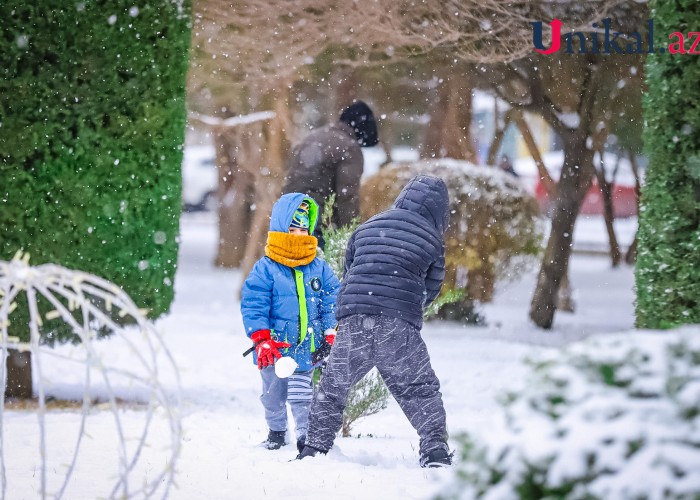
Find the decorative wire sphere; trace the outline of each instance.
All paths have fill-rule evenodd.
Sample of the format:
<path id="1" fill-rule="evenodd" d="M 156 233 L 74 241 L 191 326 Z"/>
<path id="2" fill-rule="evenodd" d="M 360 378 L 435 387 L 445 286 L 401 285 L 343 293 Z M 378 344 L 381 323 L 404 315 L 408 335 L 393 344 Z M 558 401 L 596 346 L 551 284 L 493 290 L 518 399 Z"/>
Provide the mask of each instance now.
<path id="1" fill-rule="evenodd" d="M 122 498 L 166 496 L 173 483 L 182 434 L 180 416 L 180 383 L 176 364 L 158 332 L 126 293 L 113 283 L 93 275 L 51 264 L 29 266 L 29 255 L 18 252 L 10 262 L 0 261 L 0 325 L 2 358 L 0 368 L 0 499 L 22 496 L 19 490 L 56 498 L 97 497 Z M 34 424 L 29 429 L 25 420 L 7 413 L 5 406 L 8 349 L 30 351 L 38 406 L 38 436 Z M 50 385 L 44 374 L 44 369 L 65 363 L 75 376 L 75 364 L 82 374 L 82 402 L 80 419 L 65 418 L 65 412 L 47 412 L 46 403 Z M 42 345 L 40 330 L 45 321 L 61 321 L 72 329 L 78 342 L 69 348 L 53 348 Z M 128 363 L 112 367 L 98 347 L 97 329 L 102 333 L 106 330 L 114 339 L 128 347 Z M 28 345 L 8 335 L 8 328 L 18 300 L 26 298 L 30 339 Z M 120 393 L 137 393 L 136 409 L 125 406 Z M 94 406 L 94 391 L 105 393 L 105 402 Z M 72 450 L 66 444 L 66 432 L 75 432 L 75 442 Z M 27 473 L 18 484 L 8 482 L 8 477 L 18 477 L 22 470 Z M 36 455 L 16 448 L 36 445 Z M 167 391 L 160 379 L 166 375 L 172 378 Z M 37 477 L 39 484 L 28 487 L 26 477 Z M 112 420 L 110 432 L 104 432 L 106 419 Z M 42 305 L 50 304 L 48 313 L 38 306 L 38 298 Z M 106 486 L 107 491 L 94 490 Z"/>

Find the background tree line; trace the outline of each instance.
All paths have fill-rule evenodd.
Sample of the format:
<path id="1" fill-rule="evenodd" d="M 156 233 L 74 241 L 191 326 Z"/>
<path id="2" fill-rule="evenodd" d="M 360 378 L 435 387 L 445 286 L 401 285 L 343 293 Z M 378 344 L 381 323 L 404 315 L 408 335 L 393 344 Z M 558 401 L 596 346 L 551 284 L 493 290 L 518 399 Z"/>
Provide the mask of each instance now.
<path id="1" fill-rule="evenodd" d="M 248 269 L 261 252 L 266 226 L 265 217 L 284 179 L 284 158 L 306 127 L 315 126 L 356 97 L 370 101 L 382 116 L 381 137 L 389 157 L 401 120 L 427 116 L 419 147 L 421 158 L 447 157 L 475 161 L 477 155 L 471 137 L 471 99 L 474 89 L 486 90 L 506 103 L 505 122 L 497 132 L 488 158 L 495 159 L 504 128 L 511 123 L 518 127 L 538 164 L 539 176 L 554 201 L 552 223 L 531 305 L 530 318 L 542 328 L 551 328 L 556 308 L 566 303 L 567 275 L 574 225 L 585 194 L 595 176 L 604 195 L 613 266 L 622 259 L 612 225 L 609 166 L 593 160 L 609 141 L 620 141 L 632 157 L 639 152 L 641 128 L 641 97 L 644 86 L 644 61 L 640 55 L 564 54 L 542 56 L 533 52 L 531 20 L 561 19 L 568 29 L 590 32 L 594 22 L 606 18 L 623 33 L 641 30 L 649 14 L 644 4 L 614 0 L 581 3 L 519 2 L 423 2 L 418 6 L 409 2 L 372 2 L 361 9 L 341 3 L 304 1 L 286 2 L 284 10 L 266 9 L 252 1 L 244 4 L 202 0 L 196 2 L 192 60 L 189 79 L 190 108 L 199 113 L 222 117 L 273 109 L 276 118 L 248 127 L 213 126 L 220 177 L 220 243 L 217 264 Z M 557 135 L 565 153 L 560 182 L 554 182 L 541 159 L 523 113 L 539 115 Z M 247 213 L 251 230 L 245 234 L 239 230 L 241 211 L 254 204 L 255 210 Z"/>

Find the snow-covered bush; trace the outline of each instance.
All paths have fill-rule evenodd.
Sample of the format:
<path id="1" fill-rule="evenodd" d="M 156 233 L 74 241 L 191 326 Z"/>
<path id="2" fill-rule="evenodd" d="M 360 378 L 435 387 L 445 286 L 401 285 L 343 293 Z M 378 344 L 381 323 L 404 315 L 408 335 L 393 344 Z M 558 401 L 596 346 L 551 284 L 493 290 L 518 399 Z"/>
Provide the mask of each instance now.
<path id="1" fill-rule="evenodd" d="M 508 394 L 504 401 L 503 432 L 487 443 L 468 437 L 462 437 L 461 459 L 458 463 L 454 480 L 443 493 L 442 498 L 518 498 L 625 499 L 700 499 L 700 328 L 696 326 L 666 333 L 640 332 L 594 337 L 530 361 L 531 371 L 518 391 Z"/>
<path id="2" fill-rule="evenodd" d="M 496 280 L 516 277 L 539 252 L 543 233 L 543 228 L 536 203 L 516 178 L 494 168 L 476 166 L 468 162 L 449 159 L 437 159 L 417 162 L 392 163 L 364 181 L 361 187 L 361 214 L 364 219 L 389 208 L 401 190 L 412 177 L 419 174 L 433 175 L 444 180 L 449 190 L 451 215 L 449 227 L 445 236 L 447 272 L 444 290 L 465 287 L 460 269 L 466 271 L 466 289 L 465 300 L 491 301 Z"/>

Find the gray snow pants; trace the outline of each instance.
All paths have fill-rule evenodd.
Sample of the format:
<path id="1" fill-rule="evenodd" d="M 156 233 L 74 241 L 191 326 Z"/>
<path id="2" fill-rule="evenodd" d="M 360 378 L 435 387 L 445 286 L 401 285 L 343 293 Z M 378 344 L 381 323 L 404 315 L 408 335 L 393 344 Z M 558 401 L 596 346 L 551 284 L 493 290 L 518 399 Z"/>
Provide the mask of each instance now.
<path id="1" fill-rule="evenodd" d="M 400 319 L 376 315 L 358 314 L 343 318 L 340 322 L 336 339 L 311 406 L 306 444 L 323 451 L 329 450 L 342 425 L 343 413 L 349 392 L 353 385 L 376 366 L 391 393 L 420 437 L 420 454 L 423 455 L 437 448 L 446 448 L 446 417 L 439 382 L 431 366 L 428 352 L 417 328 Z"/>
<path id="2" fill-rule="evenodd" d="M 309 408 L 312 397 L 312 380 L 313 370 L 296 372 L 288 378 L 281 379 L 276 376 L 273 366 L 268 366 L 260 371 L 262 379 L 262 392 L 260 399 L 264 407 L 266 422 L 271 431 L 287 431 L 287 407 L 285 403 L 289 403 L 295 423 L 297 439 L 303 440 L 307 432 Z"/>

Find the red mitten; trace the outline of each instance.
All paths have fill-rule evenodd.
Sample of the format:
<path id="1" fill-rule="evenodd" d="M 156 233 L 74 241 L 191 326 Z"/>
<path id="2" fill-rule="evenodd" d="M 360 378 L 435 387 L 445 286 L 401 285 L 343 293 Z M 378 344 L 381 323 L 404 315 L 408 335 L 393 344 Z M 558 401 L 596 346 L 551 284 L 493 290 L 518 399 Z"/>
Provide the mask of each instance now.
<path id="1" fill-rule="evenodd" d="M 336 329 L 332 328 L 328 328 L 330 329 L 326 329 L 324 333 L 326 342 L 330 345 L 332 346 L 334 343 L 336 335 Z"/>
<path id="2" fill-rule="evenodd" d="M 274 365 L 275 361 L 283 356 L 279 351 L 280 348 L 287 348 L 291 347 L 291 344 L 285 342 L 281 342 L 271 339 L 270 334 L 270 330 L 258 330 L 251 335 L 251 339 L 255 344 L 255 348 L 258 359 L 258 368 L 262 369 L 268 366 Z"/>

